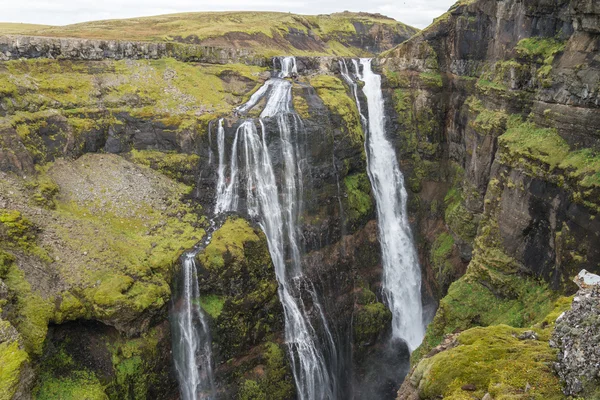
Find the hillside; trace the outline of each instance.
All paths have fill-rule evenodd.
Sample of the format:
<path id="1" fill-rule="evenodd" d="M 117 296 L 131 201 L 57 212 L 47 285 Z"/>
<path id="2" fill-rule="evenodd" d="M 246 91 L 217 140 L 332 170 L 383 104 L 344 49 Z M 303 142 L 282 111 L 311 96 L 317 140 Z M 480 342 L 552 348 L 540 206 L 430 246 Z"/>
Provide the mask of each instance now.
<path id="1" fill-rule="evenodd" d="M 300 15 L 288 13 L 268 12 L 203 12 L 173 14 L 149 17 L 114 20 L 94 21 L 64 26 L 39 26 L 23 24 L 0 24 L 0 34 L 20 34 L 38 36 L 95 39 L 185 43 L 228 48 L 249 48 L 260 54 L 269 56 L 285 54 L 306 55 L 328 55 L 351 56 L 370 55 L 389 49 L 406 40 L 419 30 L 390 18 L 377 14 L 343 12 L 329 15 Z"/>

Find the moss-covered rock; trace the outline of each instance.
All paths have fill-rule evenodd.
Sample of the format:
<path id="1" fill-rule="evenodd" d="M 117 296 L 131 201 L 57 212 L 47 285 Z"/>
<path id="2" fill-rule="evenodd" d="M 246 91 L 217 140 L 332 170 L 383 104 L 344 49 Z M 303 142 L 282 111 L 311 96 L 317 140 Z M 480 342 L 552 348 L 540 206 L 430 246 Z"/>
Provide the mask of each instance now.
<path id="1" fill-rule="evenodd" d="M 392 317 L 391 313 L 383 303 L 375 302 L 360 307 L 356 312 L 355 319 L 353 326 L 354 337 L 354 341 L 361 346 L 367 346 L 376 342 L 391 321 Z"/>
<path id="2" fill-rule="evenodd" d="M 351 143 L 360 144 L 364 143 L 364 135 L 362 131 L 362 125 L 357 107 L 355 102 L 347 93 L 347 89 L 338 77 L 327 75 L 317 75 L 310 78 L 309 83 L 316 91 L 318 95 L 333 115 L 341 119 L 341 124 L 334 124 L 340 126 Z"/>
<path id="3" fill-rule="evenodd" d="M 22 371 L 26 368 L 29 358 L 27 352 L 19 345 L 18 341 L 7 341 L 6 338 L 0 336 L 0 364 L 0 399 L 5 400 L 11 400 L 18 389 L 20 384 L 21 376 Z M 4 331 L 5 325 L 9 322 L 0 320 L 0 331 Z"/>
<path id="4" fill-rule="evenodd" d="M 254 371 L 253 379 L 244 379 L 239 388 L 237 400 L 257 400 L 261 399 L 278 400 L 282 400 L 292 398 L 295 393 L 295 389 L 290 367 L 286 359 L 285 353 L 281 346 L 272 342 L 268 342 L 263 347 L 263 351 L 261 357 L 261 363 Z"/>
<path id="5" fill-rule="evenodd" d="M 349 222 L 354 225 L 358 223 L 364 222 L 366 218 L 371 216 L 374 210 L 374 202 L 371 193 L 371 185 L 366 173 L 362 173 L 357 173 L 345 176 L 344 181 L 343 180 L 346 191 L 347 206 L 345 210 L 348 216 Z"/>
<path id="6" fill-rule="evenodd" d="M 233 357 L 240 357 L 253 347 L 277 335 L 282 326 L 281 306 L 277 296 L 277 283 L 264 234 L 241 218 L 228 218 L 213 235 L 210 244 L 197 256 L 201 267 L 199 283 L 201 294 L 201 306 L 213 321 L 213 340 L 218 349 L 218 357 L 228 360 Z"/>

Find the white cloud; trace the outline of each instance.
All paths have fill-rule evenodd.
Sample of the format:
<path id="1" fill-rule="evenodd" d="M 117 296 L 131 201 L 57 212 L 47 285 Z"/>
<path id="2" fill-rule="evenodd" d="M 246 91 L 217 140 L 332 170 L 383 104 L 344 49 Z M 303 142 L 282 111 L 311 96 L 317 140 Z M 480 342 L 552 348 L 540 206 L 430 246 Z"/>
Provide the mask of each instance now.
<path id="1" fill-rule="evenodd" d="M 274 11 L 290 12 L 306 14 L 318 14 L 336 12 L 347 10 L 371 12 L 384 14 L 415 27 L 422 28 L 430 24 L 434 18 L 443 14 L 456 0 L 367 0 L 347 0 L 343 2 L 336 0 L 306 0 L 302 1 L 256 0 L 247 1 L 239 0 L 221 0 L 217 1 L 193 0 L 56 0 L 49 1 L 29 0 L 10 1 L 10 2 L 1 6 L 0 22 L 23 22 L 56 25 L 62 25 L 93 20 L 146 16 L 180 12 L 199 11 L 216 11 L 239 10 Z"/>

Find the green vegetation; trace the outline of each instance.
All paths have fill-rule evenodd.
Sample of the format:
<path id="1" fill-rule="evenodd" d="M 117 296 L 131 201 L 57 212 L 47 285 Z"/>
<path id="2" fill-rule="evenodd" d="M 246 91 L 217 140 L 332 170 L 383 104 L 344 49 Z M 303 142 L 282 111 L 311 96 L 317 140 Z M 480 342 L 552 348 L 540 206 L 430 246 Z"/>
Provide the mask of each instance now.
<path id="1" fill-rule="evenodd" d="M 445 197 L 445 202 L 446 206 L 444 219 L 449 228 L 459 237 L 464 241 L 472 244 L 477 233 L 478 222 L 474 215 L 465 207 L 462 189 L 454 185 L 448 192 Z"/>
<path id="2" fill-rule="evenodd" d="M 565 42 L 558 41 L 552 38 L 534 37 L 526 38 L 519 41 L 515 49 L 520 56 L 529 58 L 540 63 L 548 64 L 552 64 L 555 55 L 563 51 L 566 45 Z"/>
<path id="3" fill-rule="evenodd" d="M 281 308 L 277 295 L 277 284 L 265 236 L 258 230 L 251 227 L 247 221 L 241 218 L 230 218 L 213 234 L 211 242 L 198 256 L 202 272 L 199 284 L 202 295 L 200 304 L 204 310 L 214 320 L 213 339 L 224 358 L 233 357 L 271 338 L 281 324 Z"/>
<path id="4" fill-rule="evenodd" d="M 354 338 L 354 342 L 362 346 L 373 344 L 391 321 L 393 316 L 384 304 L 377 302 L 372 303 L 361 306 L 356 313 L 353 326 Z"/>
<path id="5" fill-rule="evenodd" d="M 561 53 L 566 48 L 566 42 L 560 41 L 552 38 L 532 37 L 520 40 L 515 48 L 517 54 L 531 62 L 535 62 L 543 65 L 537 69 L 537 77 L 543 87 L 550 87 L 552 83 L 551 74 L 553 62 L 557 54 Z"/>
<path id="6" fill-rule="evenodd" d="M 25 366 L 29 359 L 28 354 L 22 349 L 16 341 L 11 342 L 5 341 L 0 344 L 0 400 L 11 400 L 18 388 L 22 368 Z M 0 331 L 4 329 L 4 325 L 8 322 L 0 320 Z"/>
<path id="7" fill-rule="evenodd" d="M 558 134 L 557 130 L 552 128 L 543 128 L 538 126 L 532 122 L 522 122 L 519 116 L 511 116 L 508 123 L 508 129 L 505 134 L 499 138 L 499 143 L 503 146 L 515 157 L 525 157 L 534 160 L 540 161 L 547 165 L 551 170 L 557 167 L 565 159 L 569 152 L 569 145 Z"/>
<path id="8" fill-rule="evenodd" d="M 343 124 L 334 123 L 334 127 L 340 125 L 349 139 L 354 144 L 363 144 L 364 138 L 360 117 L 357 107 L 353 99 L 347 94 L 347 90 L 340 79 L 336 77 L 327 75 L 318 75 L 310 78 L 310 85 L 314 87 L 318 95 L 323 101 L 332 114 L 341 118 Z"/>
<path id="9" fill-rule="evenodd" d="M 438 282 L 443 288 L 450 283 L 455 274 L 454 267 L 450 259 L 452 255 L 454 244 L 454 239 L 452 235 L 446 232 L 443 232 L 437 236 L 432 245 L 430 256 L 431 264 L 434 270 Z"/>
<path id="10" fill-rule="evenodd" d="M 85 135 L 97 131 L 107 131 L 111 126 L 118 131 L 123 129 L 128 116 L 143 120 L 151 120 L 159 128 L 179 134 L 184 131 L 199 135 L 204 134 L 209 120 L 220 114 L 228 114 L 250 94 L 261 82 L 260 76 L 265 68 L 237 64 L 219 65 L 202 65 L 180 62 L 173 59 L 148 60 L 92 61 L 79 61 L 35 59 L 5 62 L 5 68 L 0 73 L 0 90 L 8 94 L 0 100 L 8 115 L 0 120 L 0 125 L 14 128 L 38 165 L 55 156 L 62 156 L 65 148 L 77 154 L 85 147 Z M 154 157 L 150 157 L 151 165 L 159 161 Z M 165 162 L 177 161 L 171 155 Z M 45 137 L 43 141 L 40 132 L 43 128 Z M 175 176 L 179 172 L 170 170 Z"/>
<path id="11" fill-rule="evenodd" d="M 283 400 L 291 398 L 295 391 L 290 369 L 288 365 L 284 351 L 278 344 L 271 342 L 267 342 L 264 346 L 263 359 L 264 367 L 264 374 L 256 380 L 252 379 L 245 379 L 240 387 L 237 398 L 240 400 L 259 400 L 263 399 L 276 400 Z"/>
<path id="12" fill-rule="evenodd" d="M 160 361 L 158 360 L 157 347 L 160 333 L 155 329 L 152 329 L 141 337 L 128 340 L 120 338 L 106 345 L 112 354 L 112 362 L 115 374 L 115 379 L 112 384 L 108 389 L 109 394 L 114 393 L 111 397 L 140 399 L 146 399 L 150 388 L 154 385 L 159 378 L 155 373 L 154 369 Z"/>
<path id="13" fill-rule="evenodd" d="M 104 388 L 96 376 L 92 373 L 84 371 L 77 371 L 64 378 L 54 378 L 46 377 L 42 375 L 41 379 L 42 385 L 38 387 L 35 396 L 36 400 L 74 399 L 99 400 L 108 400 L 108 396 L 104 393 Z"/>
<path id="14" fill-rule="evenodd" d="M 599 210 L 596 191 L 600 186 L 600 153 L 588 148 L 579 150 L 571 148 L 567 142 L 559 135 L 557 129 L 540 127 L 533 122 L 521 120 L 519 116 L 511 116 L 508 120 L 506 133 L 499 138 L 500 152 L 500 159 L 503 163 L 514 166 L 523 165 L 530 174 L 538 176 L 540 175 L 562 187 L 567 186 L 572 193 L 574 201 L 582 203 L 595 210 Z"/>
<path id="15" fill-rule="evenodd" d="M 34 230 L 33 224 L 18 211 L 14 210 L 2 210 L 0 213 L 0 238 L 9 243 L 23 248 L 27 248 L 31 247 L 35 240 L 36 236 Z"/>
<path id="16" fill-rule="evenodd" d="M 244 219 L 239 218 L 235 219 L 229 219 L 224 223 L 222 227 L 215 232 L 210 243 L 202 253 L 198 257 L 203 266 L 210 270 L 220 269 L 225 267 L 225 259 L 236 261 L 243 261 L 245 257 L 244 252 L 244 247 L 246 242 L 257 242 L 261 239 Z"/>
<path id="17" fill-rule="evenodd" d="M 552 364 L 556 358 L 556 350 L 550 348 L 548 341 L 550 329 L 534 329 L 542 340 L 520 340 L 516 337 L 526 330 L 503 325 L 497 325 L 484 328 L 472 328 L 460 334 L 457 339 L 458 346 L 437 354 L 420 362 L 411 378 L 419 387 L 422 398 L 431 399 L 440 397 L 462 399 L 467 397 L 462 389 L 463 385 L 473 385 L 475 389 L 471 394 L 481 398 L 487 393 L 498 399 L 512 399 L 522 398 L 522 393 L 526 393 L 527 398 L 541 400 L 563 399 L 560 384 L 552 369 Z"/>
<path id="18" fill-rule="evenodd" d="M 224 306 L 224 298 L 221 296 L 213 295 L 201 296 L 200 302 L 202 309 L 214 319 L 218 318 L 221 313 Z"/>
<path id="19" fill-rule="evenodd" d="M 47 326 L 52 314 L 54 307 L 51 301 L 43 299 L 37 292 L 33 291 L 30 284 L 26 280 L 23 272 L 14 264 L 5 276 L 4 281 L 17 300 L 12 314 L 8 317 L 15 326 L 23 338 L 26 350 L 31 354 L 41 354 L 47 331 Z"/>
<path id="20" fill-rule="evenodd" d="M 441 88 L 443 85 L 442 79 L 441 75 L 437 72 L 421 72 L 419 75 L 420 78 L 425 85 L 432 88 Z"/>
<path id="21" fill-rule="evenodd" d="M 363 172 L 349 175 L 344 178 L 344 185 L 346 189 L 347 197 L 347 210 L 345 210 L 351 223 L 356 223 L 362 220 L 372 212 L 374 208 L 374 204 L 371 195 L 371 185 L 366 173 Z"/>
<path id="22" fill-rule="evenodd" d="M 131 155 L 132 161 L 139 164 L 148 166 L 153 169 L 158 171 L 171 178 L 187 184 L 194 184 L 195 171 L 199 162 L 199 157 L 195 154 L 186 154 L 171 152 L 163 152 L 151 150 L 132 150 Z"/>
<path id="23" fill-rule="evenodd" d="M 469 124 L 476 132 L 483 134 L 501 134 L 505 129 L 508 116 L 503 110 L 498 111 L 492 110 L 484 106 L 482 102 L 474 96 L 470 96 L 466 101 L 470 111 L 477 114 L 475 119 L 469 119 Z"/>

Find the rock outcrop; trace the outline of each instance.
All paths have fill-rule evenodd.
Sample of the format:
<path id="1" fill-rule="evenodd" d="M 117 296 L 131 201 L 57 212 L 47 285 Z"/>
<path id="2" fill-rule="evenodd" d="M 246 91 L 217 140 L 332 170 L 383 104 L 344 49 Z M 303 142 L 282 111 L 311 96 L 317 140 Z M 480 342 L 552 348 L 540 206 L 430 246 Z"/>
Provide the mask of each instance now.
<path id="1" fill-rule="evenodd" d="M 555 364 L 555 368 L 564 385 L 563 391 L 565 395 L 592 399 L 600 397 L 600 350 L 598 344 L 600 340 L 600 276 L 588 273 L 584 269 L 576 278 L 576 282 L 580 288 L 573 300 L 572 308 L 568 310 L 559 316 L 550 342 L 552 346 L 559 349 L 558 360 Z"/>
<path id="2" fill-rule="evenodd" d="M 16 60 L 21 58 L 30 59 L 42 58 L 70 60 L 85 60 L 90 61 L 132 59 L 155 59 L 170 57 L 183 61 L 192 61 L 218 64 L 241 63 L 252 65 L 265 66 L 270 61 L 266 57 L 257 55 L 250 49 L 227 47 L 202 46 L 201 45 L 171 42 L 143 42 L 112 40 L 104 40 L 69 38 L 60 38 L 8 35 L 0 37 L 0 61 Z"/>

